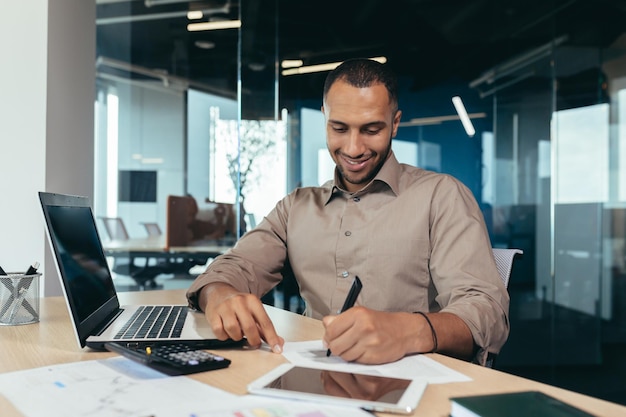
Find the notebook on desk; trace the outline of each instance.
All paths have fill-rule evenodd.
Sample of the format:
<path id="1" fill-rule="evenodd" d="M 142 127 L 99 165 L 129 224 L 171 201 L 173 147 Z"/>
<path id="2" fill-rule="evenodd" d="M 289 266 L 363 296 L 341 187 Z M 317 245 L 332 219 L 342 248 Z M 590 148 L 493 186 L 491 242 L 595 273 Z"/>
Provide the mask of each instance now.
<path id="1" fill-rule="evenodd" d="M 80 346 L 103 350 L 105 342 L 181 342 L 192 342 L 200 348 L 211 348 L 241 344 L 240 342 L 218 340 L 201 312 L 194 311 L 183 305 L 144 306 L 140 305 L 120 305 L 89 201 L 87 197 L 40 192 L 39 196 L 45 221 L 48 240 L 53 252 L 57 269 L 77 340 Z"/>

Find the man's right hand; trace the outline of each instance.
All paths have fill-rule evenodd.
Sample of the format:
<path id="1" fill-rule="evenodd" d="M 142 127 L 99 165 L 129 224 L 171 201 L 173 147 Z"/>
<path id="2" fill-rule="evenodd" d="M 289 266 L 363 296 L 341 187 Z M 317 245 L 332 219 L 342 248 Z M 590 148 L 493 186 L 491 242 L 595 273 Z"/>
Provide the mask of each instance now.
<path id="1" fill-rule="evenodd" d="M 206 317 L 218 339 L 223 340 L 229 339 L 240 340 L 245 336 L 250 347 L 259 347 L 262 341 L 266 342 L 275 353 L 281 353 L 284 343 L 284 339 L 277 335 L 276 331 L 259 298 L 253 294 L 239 292 L 233 287 L 225 283 L 212 283 L 204 287 L 200 292 L 199 303 L 203 308 Z"/>

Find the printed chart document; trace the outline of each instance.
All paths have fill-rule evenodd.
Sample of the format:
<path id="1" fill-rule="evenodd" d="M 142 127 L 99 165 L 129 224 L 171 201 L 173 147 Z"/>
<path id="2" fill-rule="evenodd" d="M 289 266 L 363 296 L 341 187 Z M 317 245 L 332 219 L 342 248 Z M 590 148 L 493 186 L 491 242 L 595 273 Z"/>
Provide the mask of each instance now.
<path id="1" fill-rule="evenodd" d="M 380 375 L 391 377 L 405 378 L 424 381 L 430 384 L 471 381 L 470 378 L 435 361 L 423 355 L 411 355 L 392 363 L 380 365 L 366 365 L 348 362 L 334 355 L 327 357 L 326 350 L 320 340 L 301 342 L 289 342 L 284 344 L 283 354 L 289 361 L 296 365 L 312 368 Z"/>
<path id="2" fill-rule="evenodd" d="M 121 356 L 108 359 L 71 363 L 0 374 L 0 391 L 25 417 L 145 417 L 149 416 L 168 417 L 240 417 L 244 416 L 291 417 L 313 416 L 318 417 L 371 417 L 371 414 L 357 408 L 339 407 L 321 407 L 317 404 L 264 398 L 250 395 L 238 396 L 183 376 L 170 377 Z"/>

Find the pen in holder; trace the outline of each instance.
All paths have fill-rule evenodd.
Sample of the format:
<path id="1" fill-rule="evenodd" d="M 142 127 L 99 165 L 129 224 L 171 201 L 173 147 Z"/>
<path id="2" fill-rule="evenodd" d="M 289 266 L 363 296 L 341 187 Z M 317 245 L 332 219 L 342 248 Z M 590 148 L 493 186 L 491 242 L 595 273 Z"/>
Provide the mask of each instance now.
<path id="1" fill-rule="evenodd" d="M 17 325 L 35 323 L 39 321 L 39 282 L 42 274 L 37 271 L 31 274 L 19 273 L 8 273 L 5 275 L 0 275 L 0 325 Z"/>

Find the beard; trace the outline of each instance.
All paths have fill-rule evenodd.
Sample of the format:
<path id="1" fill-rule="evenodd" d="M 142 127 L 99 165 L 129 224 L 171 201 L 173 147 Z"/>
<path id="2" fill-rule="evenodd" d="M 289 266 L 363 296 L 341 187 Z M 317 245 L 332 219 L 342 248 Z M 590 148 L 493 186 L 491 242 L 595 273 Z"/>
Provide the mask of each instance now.
<path id="1" fill-rule="evenodd" d="M 391 143 L 392 137 L 390 137 L 389 143 L 386 149 L 380 154 L 374 153 L 370 158 L 375 158 L 376 156 L 380 156 L 376 164 L 369 171 L 364 174 L 358 174 L 345 170 L 343 164 L 337 163 L 336 165 L 343 183 L 349 183 L 355 185 L 364 185 L 370 182 L 378 173 L 391 153 Z M 336 156 L 337 160 L 341 160 L 339 156 Z"/>

